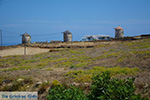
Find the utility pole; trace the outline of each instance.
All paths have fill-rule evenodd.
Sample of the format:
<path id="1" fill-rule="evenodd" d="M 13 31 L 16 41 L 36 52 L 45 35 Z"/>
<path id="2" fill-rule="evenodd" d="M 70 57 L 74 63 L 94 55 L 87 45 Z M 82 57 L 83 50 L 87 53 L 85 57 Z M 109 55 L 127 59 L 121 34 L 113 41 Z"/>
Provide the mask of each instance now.
<path id="1" fill-rule="evenodd" d="M 26 44 L 24 44 L 24 56 L 26 56 Z"/>
<path id="2" fill-rule="evenodd" d="M 2 30 L 0 30 L 1 34 L 1 51 L 3 49 L 2 44 Z"/>
<path id="3" fill-rule="evenodd" d="M 26 43 L 22 42 L 22 46 L 24 47 L 24 56 L 26 56 Z M 23 39 L 23 34 L 19 35 L 22 36 L 22 41 Z"/>

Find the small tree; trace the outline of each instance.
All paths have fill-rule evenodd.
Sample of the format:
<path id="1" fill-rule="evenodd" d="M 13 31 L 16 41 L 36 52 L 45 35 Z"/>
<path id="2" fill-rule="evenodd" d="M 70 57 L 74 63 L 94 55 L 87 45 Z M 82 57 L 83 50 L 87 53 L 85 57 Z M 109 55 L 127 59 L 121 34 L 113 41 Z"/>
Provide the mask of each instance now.
<path id="1" fill-rule="evenodd" d="M 135 78 L 128 78 L 127 80 L 117 79 L 115 78 L 111 79 L 110 74 L 109 72 L 105 72 L 101 75 L 97 75 L 92 78 L 92 81 L 91 92 L 88 97 L 89 97 L 90 100 L 143 100 L 140 95 L 136 95 L 134 94 L 135 88 L 134 82 Z"/>

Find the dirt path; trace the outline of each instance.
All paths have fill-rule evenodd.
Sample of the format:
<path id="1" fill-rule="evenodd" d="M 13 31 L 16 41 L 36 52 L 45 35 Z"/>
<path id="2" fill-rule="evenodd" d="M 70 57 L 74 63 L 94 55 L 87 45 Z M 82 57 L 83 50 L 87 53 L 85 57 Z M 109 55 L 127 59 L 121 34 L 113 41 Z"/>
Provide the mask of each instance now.
<path id="1" fill-rule="evenodd" d="M 5 56 L 16 55 L 24 55 L 24 47 L 19 47 L 17 48 L 13 48 L 0 51 L 0 55 L 1 57 Z M 45 49 L 37 48 L 27 47 L 26 50 L 26 54 L 28 55 L 32 55 L 42 53 L 44 53 L 49 51 L 49 49 Z"/>

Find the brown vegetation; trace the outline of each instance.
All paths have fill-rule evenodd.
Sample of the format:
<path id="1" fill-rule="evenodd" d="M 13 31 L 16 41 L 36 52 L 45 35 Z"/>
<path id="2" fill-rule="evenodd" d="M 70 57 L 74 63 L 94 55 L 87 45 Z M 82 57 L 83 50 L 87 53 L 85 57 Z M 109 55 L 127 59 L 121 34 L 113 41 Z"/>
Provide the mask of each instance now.
<path id="1" fill-rule="evenodd" d="M 45 98 L 48 90 L 52 84 L 58 84 L 57 80 L 62 84 L 72 84 L 76 85 L 85 89 L 90 86 L 90 79 L 92 76 L 92 74 L 96 74 L 105 71 L 110 71 L 113 78 L 114 77 L 122 78 L 131 77 L 136 77 L 135 84 L 137 88 L 136 93 L 140 93 L 144 96 L 149 96 L 150 94 L 150 43 L 150 39 L 145 39 L 141 40 L 121 42 L 106 42 L 100 43 L 96 45 L 92 48 L 60 48 L 50 49 L 49 52 L 40 54 L 24 56 L 18 56 L 20 55 L 1 57 L 0 60 L 0 91 L 14 91 L 18 90 L 25 91 L 32 91 L 34 90 L 39 91 L 40 98 Z M 17 80 L 21 78 L 24 81 L 18 82 Z M 42 84 L 37 85 L 38 82 L 42 82 Z"/>

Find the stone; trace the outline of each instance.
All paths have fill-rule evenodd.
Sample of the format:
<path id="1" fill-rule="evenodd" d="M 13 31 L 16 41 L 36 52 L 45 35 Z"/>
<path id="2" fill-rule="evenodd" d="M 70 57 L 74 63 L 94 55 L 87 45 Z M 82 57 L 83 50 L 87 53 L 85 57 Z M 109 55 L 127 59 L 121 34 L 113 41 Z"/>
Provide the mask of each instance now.
<path id="1" fill-rule="evenodd" d="M 76 86 L 79 86 L 79 83 L 74 82 L 70 85 Z"/>
<path id="2" fill-rule="evenodd" d="M 18 81 L 16 82 L 23 82 L 25 80 L 21 78 L 20 78 L 16 80 Z"/>
<path id="3" fill-rule="evenodd" d="M 37 87 L 43 83 L 41 82 L 37 82 L 35 86 L 36 87 Z"/>

